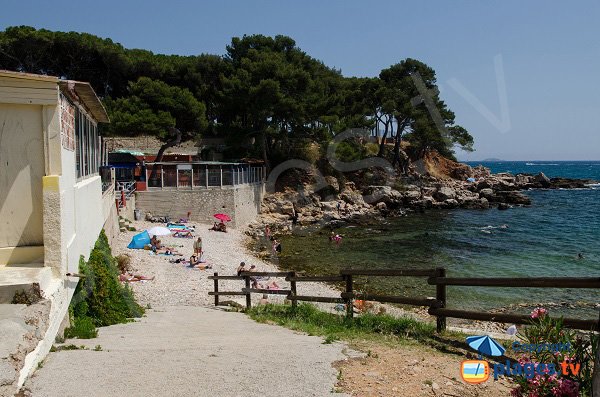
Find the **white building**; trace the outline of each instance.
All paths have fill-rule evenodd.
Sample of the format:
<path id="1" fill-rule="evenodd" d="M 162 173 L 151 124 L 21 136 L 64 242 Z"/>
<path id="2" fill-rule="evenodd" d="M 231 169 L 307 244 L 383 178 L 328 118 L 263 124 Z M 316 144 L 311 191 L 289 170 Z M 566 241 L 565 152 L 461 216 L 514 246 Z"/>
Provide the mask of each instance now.
<path id="1" fill-rule="evenodd" d="M 109 233 L 115 230 L 117 220 L 114 193 L 110 188 L 103 193 L 99 169 L 101 161 L 101 141 L 98 135 L 98 123 L 109 122 L 105 109 L 88 83 L 62 80 L 55 77 L 4 71 L 0 71 L 0 333 L 3 339 L 0 343 L 0 396 L 3 386 L 7 387 L 7 377 L 14 368 L 15 382 L 9 387 L 20 387 L 40 359 L 47 354 L 65 316 L 78 278 L 68 277 L 66 273 L 77 273 L 80 256 L 87 258 L 105 223 Z M 45 302 L 44 319 L 32 329 L 31 323 L 22 323 L 19 316 L 27 309 L 22 305 L 11 305 L 16 291 L 38 288 Z M 25 358 L 19 363 L 11 352 L 12 347 L 26 352 Z M 27 339 L 29 343 L 23 346 L 23 339 Z"/>

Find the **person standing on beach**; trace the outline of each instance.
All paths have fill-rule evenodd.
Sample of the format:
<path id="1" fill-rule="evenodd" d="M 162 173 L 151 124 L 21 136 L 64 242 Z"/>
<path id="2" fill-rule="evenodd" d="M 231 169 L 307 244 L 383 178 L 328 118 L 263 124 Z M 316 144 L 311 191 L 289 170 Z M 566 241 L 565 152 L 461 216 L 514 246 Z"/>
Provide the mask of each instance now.
<path id="1" fill-rule="evenodd" d="M 265 237 L 268 239 L 270 239 L 271 235 L 271 231 L 269 225 L 266 225 L 265 228 Z"/>
<path id="2" fill-rule="evenodd" d="M 199 236 L 197 240 L 195 241 L 193 246 L 194 250 L 194 254 L 199 255 L 197 256 L 201 257 L 203 251 L 202 248 L 202 238 Z"/>

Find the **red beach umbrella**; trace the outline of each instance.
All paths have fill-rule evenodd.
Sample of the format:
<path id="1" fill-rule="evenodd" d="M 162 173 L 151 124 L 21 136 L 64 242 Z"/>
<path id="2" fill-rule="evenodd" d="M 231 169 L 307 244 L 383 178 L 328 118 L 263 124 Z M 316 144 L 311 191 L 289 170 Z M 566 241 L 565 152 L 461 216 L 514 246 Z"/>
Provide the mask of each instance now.
<path id="1" fill-rule="evenodd" d="M 219 213 L 218 214 L 214 214 L 214 217 L 219 220 L 223 222 L 227 222 L 231 221 L 231 219 L 227 214 Z"/>

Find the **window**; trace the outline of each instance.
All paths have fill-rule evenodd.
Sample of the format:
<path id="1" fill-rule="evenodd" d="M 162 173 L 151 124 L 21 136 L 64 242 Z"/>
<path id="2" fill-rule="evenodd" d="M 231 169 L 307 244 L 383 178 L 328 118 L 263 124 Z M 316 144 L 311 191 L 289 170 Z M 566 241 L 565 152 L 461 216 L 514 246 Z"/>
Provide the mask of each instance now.
<path id="1" fill-rule="evenodd" d="M 75 117 L 75 134 L 76 140 L 75 144 L 76 152 L 76 173 L 78 179 L 87 177 L 98 173 L 100 164 L 99 151 L 99 145 L 100 141 L 98 136 L 97 125 L 82 111 L 78 107 Z"/>

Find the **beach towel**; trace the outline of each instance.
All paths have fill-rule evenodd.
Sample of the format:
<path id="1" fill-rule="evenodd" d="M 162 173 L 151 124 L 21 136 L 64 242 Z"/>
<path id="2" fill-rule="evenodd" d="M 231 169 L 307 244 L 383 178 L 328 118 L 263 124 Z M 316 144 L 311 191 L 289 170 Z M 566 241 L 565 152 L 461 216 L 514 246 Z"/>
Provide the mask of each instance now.
<path id="1" fill-rule="evenodd" d="M 150 237 L 147 231 L 144 231 L 144 232 L 134 235 L 131 241 L 127 247 L 127 248 L 132 249 L 144 249 L 144 245 L 150 244 Z"/>

